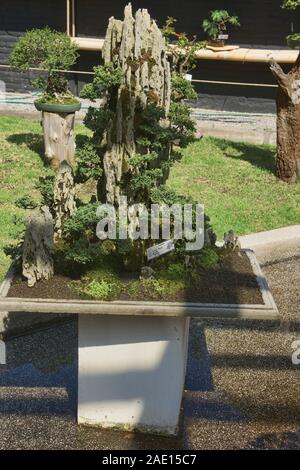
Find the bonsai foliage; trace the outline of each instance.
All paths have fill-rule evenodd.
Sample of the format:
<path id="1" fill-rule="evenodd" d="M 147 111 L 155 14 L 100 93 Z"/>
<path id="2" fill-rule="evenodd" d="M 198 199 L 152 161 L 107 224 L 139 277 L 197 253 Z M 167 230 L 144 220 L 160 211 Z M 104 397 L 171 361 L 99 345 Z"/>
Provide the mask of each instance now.
<path id="1" fill-rule="evenodd" d="M 290 9 L 295 10 L 299 5 L 300 7 L 300 0 L 283 0 L 282 8 Z"/>
<path id="2" fill-rule="evenodd" d="M 240 24 L 238 16 L 230 15 L 227 10 L 214 10 L 210 12 L 209 17 L 203 21 L 202 25 L 203 29 L 208 35 L 210 39 L 214 40 L 218 39 L 219 35 L 226 32 L 228 24 L 232 26 L 236 27 L 240 26 Z"/>
<path id="3" fill-rule="evenodd" d="M 181 75 L 185 74 L 192 70 L 196 65 L 195 52 L 200 49 L 205 47 L 206 42 L 198 41 L 196 36 L 189 38 L 185 32 L 176 32 L 175 25 L 177 21 L 174 17 L 168 17 L 165 24 L 162 29 L 162 32 L 166 40 L 169 51 L 169 57 L 173 71 Z"/>
<path id="4" fill-rule="evenodd" d="M 77 47 L 72 42 L 71 38 L 64 33 L 56 31 L 48 27 L 41 29 L 33 29 L 25 33 L 16 43 L 10 56 L 10 64 L 15 67 L 23 71 L 27 71 L 31 68 L 38 68 L 46 72 L 33 81 L 33 85 L 44 92 L 43 100 L 48 101 L 56 101 L 60 102 L 72 99 L 72 95 L 69 89 L 68 82 L 62 73 L 56 70 L 67 70 L 75 63 L 78 56 Z"/>

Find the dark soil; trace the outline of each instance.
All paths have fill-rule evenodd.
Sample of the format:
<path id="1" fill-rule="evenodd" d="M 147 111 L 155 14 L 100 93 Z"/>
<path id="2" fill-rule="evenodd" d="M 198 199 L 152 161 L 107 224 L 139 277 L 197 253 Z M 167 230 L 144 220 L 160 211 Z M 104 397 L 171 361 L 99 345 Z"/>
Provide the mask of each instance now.
<path id="1" fill-rule="evenodd" d="M 184 302 L 215 303 L 250 304 L 262 304 L 263 302 L 259 288 L 248 257 L 244 254 L 241 256 L 235 253 L 231 253 L 222 262 L 213 268 L 203 271 L 198 282 L 171 295 L 161 296 L 156 299 L 150 298 L 140 293 L 130 297 L 126 288 L 126 281 L 124 281 L 125 286 L 119 300 L 138 300 L 142 301 L 153 300 Z M 56 275 L 51 280 L 38 282 L 34 287 L 29 288 L 26 282 L 19 277 L 16 278 L 12 285 L 8 294 L 9 297 L 57 299 L 82 299 L 78 292 L 73 290 L 70 284 L 71 278 L 60 275 Z"/>

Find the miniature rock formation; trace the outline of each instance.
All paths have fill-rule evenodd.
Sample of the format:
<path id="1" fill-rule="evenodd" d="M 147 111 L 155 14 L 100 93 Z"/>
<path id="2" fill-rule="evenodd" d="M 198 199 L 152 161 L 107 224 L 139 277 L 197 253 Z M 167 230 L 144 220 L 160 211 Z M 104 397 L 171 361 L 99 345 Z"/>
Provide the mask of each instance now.
<path id="1" fill-rule="evenodd" d="M 152 268 L 148 266 L 145 266 L 141 268 L 140 280 L 145 279 L 150 279 L 154 277 L 155 272 Z"/>
<path id="2" fill-rule="evenodd" d="M 28 286 L 31 287 L 35 285 L 37 281 L 44 279 L 46 280 L 53 276 L 54 268 L 53 263 L 54 237 L 53 218 L 47 206 L 43 206 L 38 214 L 35 214 L 28 217 L 25 223 L 26 227 L 22 257 L 22 274 L 28 281 Z"/>
<path id="3" fill-rule="evenodd" d="M 241 248 L 241 244 L 238 238 L 233 230 L 229 230 L 228 232 L 224 234 L 224 244 L 225 248 L 230 249 L 228 250 L 240 252 Z"/>
<path id="4" fill-rule="evenodd" d="M 73 216 L 75 212 L 76 208 L 75 197 L 75 189 L 73 176 L 71 167 L 65 160 L 60 164 L 57 175 L 55 179 L 54 188 L 54 200 L 55 222 L 55 238 L 61 238 L 63 225 L 65 220 Z"/>
<path id="5" fill-rule="evenodd" d="M 42 122 L 44 134 L 45 155 L 50 161 L 51 165 L 54 169 L 58 169 L 60 162 L 67 161 L 70 165 L 74 165 L 75 144 L 74 131 L 73 133 L 75 118 L 75 113 L 68 114 L 64 113 L 53 113 L 43 112 L 42 118 Z"/>
<path id="6" fill-rule="evenodd" d="M 124 22 L 110 17 L 102 52 L 105 65 L 111 63 L 122 69 L 123 73 L 122 83 L 116 92 L 114 97 L 110 96 L 111 110 L 115 115 L 111 126 L 107 133 L 107 148 L 104 158 L 104 169 L 105 177 L 104 200 L 112 204 L 118 204 L 120 193 L 120 187 L 124 180 L 124 175 L 130 170 L 128 159 L 139 152 L 135 132 L 143 109 L 149 104 L 154 104 L 163 108 L 168 112 L 170 104 L 171 79 L 170 66 L 168 61 L 165 40 L 155 21 L 151 19 L 147 10 L 143 9 L 138 10 L 133 18 L 131 3 L 124 8 Z"/>

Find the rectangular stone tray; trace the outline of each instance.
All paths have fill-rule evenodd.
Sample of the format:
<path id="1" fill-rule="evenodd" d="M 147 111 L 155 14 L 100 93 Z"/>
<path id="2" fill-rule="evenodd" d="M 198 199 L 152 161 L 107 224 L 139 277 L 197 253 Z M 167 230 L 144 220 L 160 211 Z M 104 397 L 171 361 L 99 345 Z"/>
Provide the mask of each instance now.
<path id="1" fill-rule="evenodd" d="M 55 314 L 87 314 L 104 315 L 149 316 L 189 317 L 198 318 L 232 318 L 262 320 L 275 320 L 279 318 L 279 313 L 266 279 L 252 250 L 244 250 L 250 261 L 262 295 L 263 300 L 263 304 L 226 304 L 178 302 L 138 301 L 105 301 L 49 299 L 17 298 L 6 297 L 14 276 L 14 269 L 12 264 L 0 288 L 0 310 L 8 312 L 19 312 Z"/>

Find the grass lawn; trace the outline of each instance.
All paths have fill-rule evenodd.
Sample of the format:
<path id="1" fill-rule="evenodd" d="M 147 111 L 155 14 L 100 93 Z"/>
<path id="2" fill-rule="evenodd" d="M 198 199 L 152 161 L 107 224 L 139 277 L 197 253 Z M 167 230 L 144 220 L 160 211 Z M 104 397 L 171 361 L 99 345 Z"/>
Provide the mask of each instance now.
<path id="1" fill-rule="evenodd" d="M 275 147 L 237 143 L 214 138 L 204 138 L 191 145 L 185 150 L 183 160 L 174 166 L 170 174 L 169 184 L 180 193 L 190 195 L 200 203 L 205 205 L 206 210 L 219 237 L 230 228 L 234 228 L 239 235 L 299 223 L 300 219 L 300 184 L 289 186 L 277 180 L 274 175 Z M 28 211 L 16 207 L 14 203 L 21 196 L 30 195 L 38 202 L 40 197 L 34 186 L 39 176 L 47 174 L 50 170 L 41 158 L 43 151 L 41 128 L 39 122 L 11 117 L 0 117 L 0 279 L 2 279 L 10 262 L 10 258 L 4 253 L 4 247 L 18 240 L 18 231 L 14 223 L 14 217 L 24 216 Z M 83 126 L 77 126 L 76 133 L 87 133 Z"/>
<path id="2" fill-rule="evenodd" d="M 241 235 L 300 223 L 300 184 L 290 185 L 282 182 L 275 177 L 275 147 L 268 145 L 257 145 L 220 139 L 211 137 L 207 137 L 192 144 L 185 150 L 183 159 L 172 168 L 169 185 L 178 192 L 190 195 L 197 201 L 205 206 L 206 213 L 210 216 L 213 227 L 219 238 L 223 237 L 225 231 L 231 228 Z"/>

